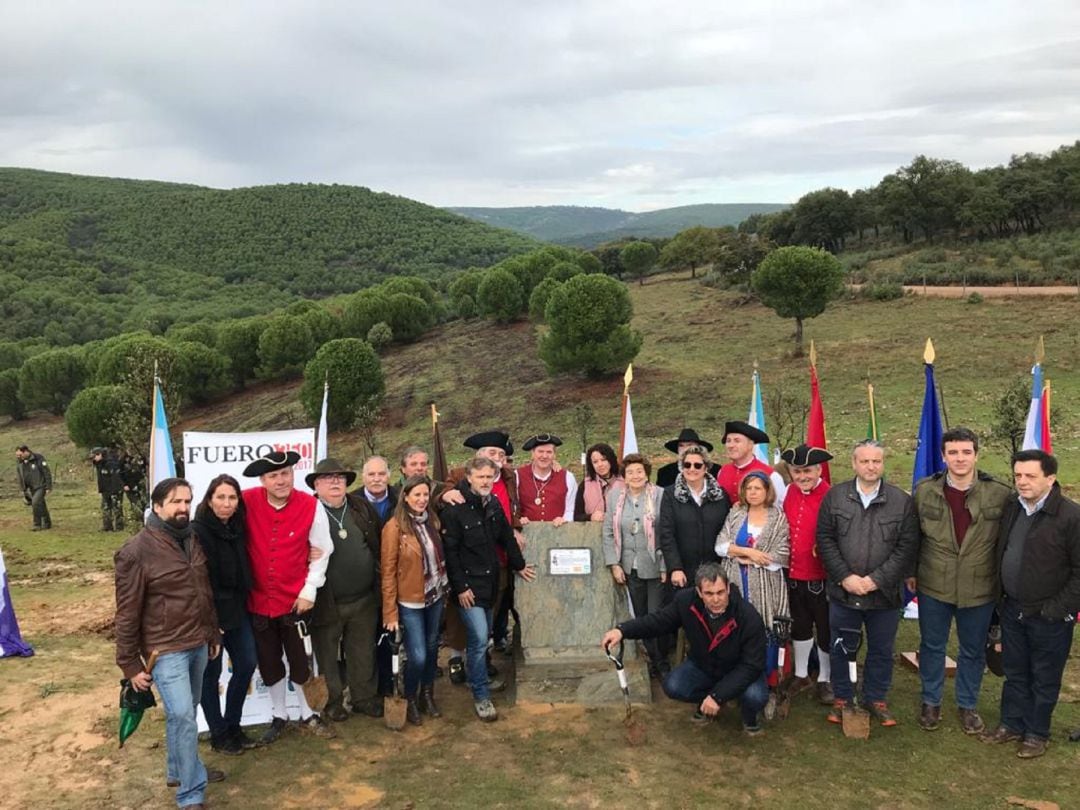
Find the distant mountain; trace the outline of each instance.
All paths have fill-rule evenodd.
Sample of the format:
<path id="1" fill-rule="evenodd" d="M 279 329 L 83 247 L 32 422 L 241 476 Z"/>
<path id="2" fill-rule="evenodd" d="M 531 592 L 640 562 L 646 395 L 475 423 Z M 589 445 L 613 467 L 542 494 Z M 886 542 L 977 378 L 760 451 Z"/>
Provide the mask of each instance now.
<path id="1" fill-rule="evenodd" d="M 453 207 L 448 210 L 495 227 L 510 229 L 541 240 L 588 248 L 613 240 L 630 237 L 668 237 L 692 226 L 719 227 L 738 224 L 753 214 L 774 212 L 789 207 L 784 204 L 760 203 L 736 203 L 732 204 L 706 204 L 682 206 L 641 213 L 597 207 L 559 206 L 511 207 L 505 208 Z"/>
<path id="2" fill-rule="evenodd" d="M 295 300 L 351 292 L 397 274 L 419 275 L 432 279 L 470 267 L 484 267 L 539 246 L 532 239 L 507 230 L 498 230 L 433 206 L 356 186 L 296 184 L 221 190 L 169 183 L 81 176 L 0 167 L 0 340 L 42 337 L 54 344 L 78 343 L 144 327 L 159 331 L 174 321 L 237 317 L 269 311 Z"/>

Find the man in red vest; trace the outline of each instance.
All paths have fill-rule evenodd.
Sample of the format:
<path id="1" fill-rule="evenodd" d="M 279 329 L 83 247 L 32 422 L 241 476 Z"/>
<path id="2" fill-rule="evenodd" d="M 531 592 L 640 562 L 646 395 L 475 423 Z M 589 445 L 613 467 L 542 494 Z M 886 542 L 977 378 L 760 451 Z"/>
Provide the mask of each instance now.
<path id="1" fill-rule="evenodd" d="M 756 470 L 769 475 L 776 492 L 776 506 L 782 506 L 786 491 L 786 485 L 780 475 L 769 465 L 757 458 L 754 454 L 755 445 L 770 442 L 769 436 L 763 431 L 743 421 L 730 421 L 725 423 L 725 432 L 722 439 L 729 462 L 722 467 L 717 478 L 718 483 L 725 492 L 733 505 L 738 503 L 738 492 L 742 479 L 749 473 Z"/>
<path id="2" fill-rule="evenodd" d="M 294 467 L 300 455 L 291 451 L 274 451 L 247 465 L 244 477 L 259 478 L 261 486 L 247 489 L 242 493 L 246 509 L 247 547 L 251 565 L 252 581 L 248 602 L 254 632 L 260 675 L 269 689 L 272 703 L 272 722 L 262 738 L 263 744 L 273 743 L 281 736 L 287 724 L 285 668 L 282 659 L 283 652 L 289 664 L 289 677 L 295 685 L 302 685 L 312 676 L 297 625 L 299 618 L 313 608 L 318 588 L 324 584 L 329 561 L 333 548 L 326 511 L 312 495 L 294 489 Z M 319 736 L 334 737 L 334 733 L 307 704 L 301 690 L 297 690 L 301 712 L 301 728 Z M 318 558 L 308 562 L 313 547 L 322 551 Z"/>
<path id="3" fill-rule="evenodd" d="M 521 506 L 521 525 L 533 521 L 550 521 L 556 526 L 573 521 L 574 507 L 578 484 L 573 475 L 566 469 L 555 470 L 556 448 L 562 444 L 561 437 L 548 433 L 541 433 L 528 438 L 523 445 L 524 450 L 531 452 L 531 463 L 516 471 L 517 490 Z"/>
<path id="4" fill-rule="evenodd" d="M 803 444 L 782 454 L 782 458 L 787 463 L 792 479 L 783 506 L 790 530 L 790 567 L 788 572 L 789 600 L 792 622 L 791 630 L 794 652 L 794 679 L 788 684 L 788 694 L 792 696 L 810 687 L 809 662 L 816 632 L 818 659 L 820 667 L 817 682 L 817 699 L 825 705 L 832 705 L 834 698 L 831 686 L 829 608 L 825 591 L 827 575 L 817 553 L 816 536 L 818 514 L 822 500 L 831 486 L 822 478 L 822 465 L 832 459 L 832 455 L 822 449 Z"/>

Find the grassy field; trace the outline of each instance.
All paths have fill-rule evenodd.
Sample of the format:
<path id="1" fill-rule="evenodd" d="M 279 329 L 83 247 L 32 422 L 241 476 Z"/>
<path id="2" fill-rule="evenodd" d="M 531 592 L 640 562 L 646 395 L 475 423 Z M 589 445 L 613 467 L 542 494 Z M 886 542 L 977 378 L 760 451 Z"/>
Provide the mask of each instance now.
<path id="1" fill-rule="evenodd" d="M 989 749 L 961 734 L 949 709 L 943 729 L 930 736 L 917 729 L 918 677 L 897 665 L 892 701 L 902 720 L 898 729 L 875 730 L 869 743 L 847 741 L 823 721 L 823 709 L 801 698 L 786 723 L 771 725 L 764 739 L 745 740 L 733 713 L 707 729 L 689 727 L 689 709 L 660 697 L 640 711 L 650 734 L 647 748 L 630 749 L 624 742 L 618 709 L 519 703 L 489 727 L 474 721 L 464 690 L 439 682 L 447 717 L 395 735 L 369 719 L 350 719 L 335 742 L 289 736 L 275 747 L 236 758 L 206 757 L 231 775 L 209 793 L 215 807 L 611 807 L 692 807 L 720 801 L 739 807 L 1004 808 L 1010 796 L 1080 807 L 1080 747 L 1063 742 L 1066 730 L 1080 725 L 1080 661 L 1074 653 L 1054 725 L 1055 743 L 1042 761 L 1021 762 L 1007 749 Z M 26 443 L 49 456 L 56 478 L 52 533 L 30 533 L 30 514 L 15 493 L 12 470 L 0 477 L 0 537 L 24 634 L 38 652 L 32 659 L 0 660 L 0 806 L 74 808 L 168 806 L 171 796 L 164 786 L 163 720 L 156 710 L 123 751 L 115 749 L 116 681 L 111 640 L 111 556 L 123 536 L 99 533 L 91 470 L 56 417 L 37 417 L 20 424 L 0 423 L 0 447 Z M 1054 383 L 1054 436 L 1065 486 L 1078 493 L 1080 305 L 1072 298 L 982 302 L 906 299 L 888 302 L 841 302 L 806 326 L 815 341 L 831 442 L 841 449 L 866 433 L 865 379 L 873 379 L 891 478 L 904 485 L 910 474 L 923 386 L 921 356 L 926 337 L 935 339 L 938 373 L 951 423 L 987 428 L 993 403 L 1011 378 L 1027 372 L 1037 335 L 1046 335 L 1048 375 Z M 428 402 L 437 401 L 450 455 L 462 459 L 461 439 L 478 428 L 506 426 L 518 443 L 533 430 L 559 431 L 577 455 L 572 408 L 588 402 L 596 415 L 588 441 L 616 441 L 621 380 L 547 379 L 535 351 L 536 329 L 527 323 L 499 329 L 479 322 L 443 327 L 424 343 L 392 350 L 384 359 L 389 398 L 377 445 L 388 454 L 429 435 Z M 806 397 L 806 361 L 790 357 L 791 323 L 733 296 L 675 276 L 630 287 L 645 345 L 635 364 L 634 411 L 643 450 L 663 460 L 662 444 L 687 423 L 718 443 L 725 419 L 746 418 L 753 362 L 758 361 L 766 392 L 778 385 Z M 188 413 L 174 431 L 186 428 L 233 430 L 307 426 L 293 386 L 264 386 L 222 405 Z M 330 436 L 331 452 L 353 463 L 361 459 L 361 437 L 343 434 Z M 989 721 L 996 720 L 1001 681 L 987 675 L 980 706 Z M 1006 474 L 1005 450 L 993 444 L 983 450 L 983 467 Z M 903 623 L 900 649 L 917 644 L 917 626 Z"/>

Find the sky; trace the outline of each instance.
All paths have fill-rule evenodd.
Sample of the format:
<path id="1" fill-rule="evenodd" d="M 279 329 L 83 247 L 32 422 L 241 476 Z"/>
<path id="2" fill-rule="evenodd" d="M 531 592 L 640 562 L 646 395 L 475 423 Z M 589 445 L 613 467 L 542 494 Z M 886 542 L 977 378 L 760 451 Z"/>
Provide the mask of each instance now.
<path id="1" fill-rule="evenodd" d="M 86 174 L 166 180 L 227 188 L 294 181 L 361 185 L 442 206 L 593 205 L 638 211 L 698 203 L 791 202 L 815 188 L 866 188 L 920 154 L 959 161 L 973 168 L 1007 163 L 1012 154 L 1049 151 L 1080 139 L 1080 4 L 1075 0 L 908 0 L 685 2 L 416 0 L 325 2 L 155 0 L 138 2 L 0 0 L 0 165 Z"/>

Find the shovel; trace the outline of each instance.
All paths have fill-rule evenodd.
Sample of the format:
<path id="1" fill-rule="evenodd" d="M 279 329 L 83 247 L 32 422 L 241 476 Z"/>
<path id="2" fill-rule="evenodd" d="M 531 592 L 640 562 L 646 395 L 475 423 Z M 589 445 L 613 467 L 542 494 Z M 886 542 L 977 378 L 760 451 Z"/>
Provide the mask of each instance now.
<path id="1" fill-rule="evenodd" d="M 870 713 L 856 704 L 854 700 L 846 703 L 842 710 L 842 730 L 846 737 L 856 739 L 868 739 L 870 735 Z M 862 629 L 840 628 L 836 644 L 848 659 L 849 678 L 854 690 L 857 681 L 857 666 L 856 657 L 862 643 Z"/>
<path id="2" fill-rule="evenodd" d="M 407 702 L 403 695 L 403 690 L 401 670 L 401 630 L 400 625 L 395 632 L 391 644 L 392 656 L 393 694 L 384 699 L 384 721 L 387 728 L 398 732 L 404 727 L 406 719 Z"/>
<path id="3" fill-rule="evenodd" d="M 324 676 L 317 674 L 317 665 L 313 654 L 311 637 L 306 624 L 303 620 L 297 620 L 296 626 L 304 645 L 304 650 L 309 662 L 310 674 L 308 680 L 300 685 L 306 702 L 313 712 L 318 713 L 322 712 L 328 701 L 328 689 Z"/>
<path id="4" fill-rule="evenodd" d="M 605 649 L 606 657 L 615 665 L 621 691 L 624 697 L 625 709 L 624 724 L 626 728 L 626 740 L 632 746 L 643 745 L 646 741 L 647 736 L 645 726 L 633 717 L 632 703 L 629 692 L 628 679 L 623 663 L 624 643 L 620 639 L 617 656 L 611 653 L 610 647 Z"/>
<path id="5" fill-rule="evenodd" d="M 126 739 L 134 733 L 140 723 L 145 710 L 156 705 L 152 690 L 138 691 L 131 687 L 129 679 L 124 679 L 120 682 L 121 690 L 119 702 L 120 711 L 119 734 L 119 747 L 122 748 Z M 159 652 L 155 649 L 151 653 L 143 668 L 146 673 L 151 673 L 159 656 Z"/>
<path id="6" fill-rule="evenodd" d="M 778 645 L 777 662 L 777 683 L 776 690 L 777 696 L 776 717 L 782 720 L 787 718 L 790 712 L 790 697 L 783 685 L 787 646 L 790 639 L 792 620 L 789 616 L 775 615 L 773 621 L 773 633 L 777 640 Z"/>

